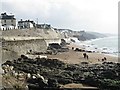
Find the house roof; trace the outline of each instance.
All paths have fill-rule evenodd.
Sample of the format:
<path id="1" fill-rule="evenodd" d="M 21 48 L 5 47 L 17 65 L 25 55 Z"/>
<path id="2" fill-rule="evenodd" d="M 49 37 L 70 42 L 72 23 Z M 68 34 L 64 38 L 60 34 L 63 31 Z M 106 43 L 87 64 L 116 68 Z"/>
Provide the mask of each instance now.
<path id="1" fill-rule="evenodd" d="M 14 16 L 15 15 L 7 15 L 6 13 L 2 13 L 0 17 L 0 19 L 15 19 Z"/>
<path id="2" fill-rule="evenodd" d="M 34 21 L 27 20 L 23 21 L 22 20 L 17 22 L 20 23 L 29 22 L 34 23 Z"/>

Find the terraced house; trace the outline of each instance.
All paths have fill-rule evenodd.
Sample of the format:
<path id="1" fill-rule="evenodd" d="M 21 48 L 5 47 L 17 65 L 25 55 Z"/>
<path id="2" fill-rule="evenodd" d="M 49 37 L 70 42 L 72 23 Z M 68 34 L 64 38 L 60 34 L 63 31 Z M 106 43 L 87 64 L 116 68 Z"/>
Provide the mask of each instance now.
<path id="1" fill-rule="evenodd" d="M 35 28 L 35 22 L 30 20 L 27 20 L 23 21 L 22 18 L 19 22 L 18 20 L 18 29 L 26 29 Z"/>
<path id="2" fill-rule="evenodd" d="M 14 15 L 10 14 L 9 16 L 7 13 L 2 13 L 0 17 L 0 30 L 6 30 L 15 29 L 16 27 L 16 17 L 15 19 Z"/>

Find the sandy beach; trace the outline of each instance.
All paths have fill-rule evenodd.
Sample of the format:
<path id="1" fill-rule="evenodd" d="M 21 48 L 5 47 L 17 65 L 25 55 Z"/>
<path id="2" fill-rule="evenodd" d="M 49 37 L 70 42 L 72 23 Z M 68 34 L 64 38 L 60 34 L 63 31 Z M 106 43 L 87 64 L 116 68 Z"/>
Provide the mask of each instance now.
<path id="1" fill-rule="evenodd" d="M 88 61 L 87 59 L 84 59 L 83 54 L 85 52 L 79 52 L 72 50 L 72 47 L 77 48 L 81 48 L 81 47 L 73 43 L 71 43 L 71 44 L 67 46 L 70 50 L 68 51 L 70 52 L 65 52 L 59 53 L 56 55 L 48 55 L 48 58 L 54 58 L 59 59 L 64 62 L 66 63 L 73 64 L 80 64 L 82 62 L 86 61 L 92 64 L 98 63 L 102 63 L 101 59 L 102 60 L 105 56 L 107 59 L 107 61 L 116 62 L 118 62 L 118 57 L 111 56 L 99 53 L 87 53 L 87 54 L 89 57 Z M 100 61 L 98 61 L 99 58 Z"/>
<path id="2" fill-rule="evenodd" d="M 68 52 L 60 52 L 55 55 L 47 55 L 48 58 L 54 59 L 58 59 L 66 63 L 71 64 L 80 64 L 82 62 L 89 62 L 87 63 L 92 64 L 103 63 L 103 61 L 98 61 L 98 59 L 102 60 L 105 56 L 107 59 L 107 61 L 117 62 L 118 60 L 118 58 L 116 57 L 109 56 L 104 54 L 96 53 L 89 53 L 87 52 L 88 57 L 89 55 L 89 59 L 85 59 L 83 56 L 83 53 L 85 52 L 81 52 L 72 50 L 72 47 L 74 47 L 74 49 L 77 48 L 82 48 L 73 43 L 72 43 L 69 45 L 66 46 L 70 49 L 69 50 Z M 87 85 L 85 85 L 82 83 L 68 83 L 70 84 L 61 85 L 60 83 L 61 88 L 78 88 L 86 90 L 86 89 L 89 90 L 87 89 L 94 90 L 92 89 L 97 90 L 99 89 L 96 87 L 91 86 Z M 20 85 L 27 85 L 23 83 L 22 82 L 22 81 L 18 83 L 18 81 L 12 77 L 10 78 L 12 79 L 8 79 L 13 82 L 13 86 L 16 82 Z M 34 57 L 32 58 L 35 58 L 35 56 L 33 55 Z M 33 64 L 32 62 L 30 66 Z M 7 84 L 4 85 L 8 86 Z M 3 81 L 5 81 L 4 78 Z M 8 82 L 7 79 L 6 82 Z M 0 84 L 2 83 L 1 81 Z M 38 56 L 37 54 L 36 56 Z M 53 70 L 52 72 L 54 72 Z"/>

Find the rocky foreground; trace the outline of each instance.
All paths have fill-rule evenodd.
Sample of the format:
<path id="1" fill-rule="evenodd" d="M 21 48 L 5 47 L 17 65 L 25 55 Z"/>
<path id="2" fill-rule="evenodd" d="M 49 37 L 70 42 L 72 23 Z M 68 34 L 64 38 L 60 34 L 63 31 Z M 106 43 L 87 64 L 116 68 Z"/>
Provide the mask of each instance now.
<path id="1" fill-rule="evenodd" d="M 106 62 L 101 63 L 103 64 L 89 64 L 84 62 L 80 64 L 69 64 L 63 63 L 63 62 L 56 59 L 51 59 L 41 58 L 31 59 L 23 55 L 21 55 L 21 57 L 16 60 L 10 61 L 6 61 L 3 65 L 2 63 L 2 67 L 4 71 L 3 78 L 7 75 L 8 75 L 9 73 L 10 77 L 14 77 L 20 81 L 24 82 L 24 85 L 20 87 L 18 83 L 17 86 L 13 86 L 13 88 L 25 88 L 31 90 L 39 89 L 44 88 L 60 89 L 61 87 L 62 86 L 67 84 L 74 83 L 78 84 L 80 83 L 95 87 L 96 87 L 101 90 L 120 90 L 120 63 Z M 8 87 L 3 87 L 6 88 Z M 8 77 L 7 78 L 8 80 Z"/>

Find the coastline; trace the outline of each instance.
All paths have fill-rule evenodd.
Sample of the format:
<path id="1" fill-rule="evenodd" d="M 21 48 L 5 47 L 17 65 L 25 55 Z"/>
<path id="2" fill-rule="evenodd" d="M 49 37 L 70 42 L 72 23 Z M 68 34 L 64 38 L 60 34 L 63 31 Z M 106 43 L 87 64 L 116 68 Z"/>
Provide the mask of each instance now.
<path id="1" fill-rule="evenodd" d="M 88 50 L 90 48 L 94 50 L 92 51 L 103 53 L 103 54 L 115 57 L 119 57 L 118 54 L 119 56 L 118 48 L 118 44 L 117 46 L 118 40 L 118 36 L 109 36 L 107 37 L 94 39 L 88 40 L 81 42 L 84 44 L 85 48 L 89 47 Z M 107 40 L 111 39 L 109 40 L 114 39 L 116 40 L 113 42 L 110 41 L 104 42 L 101 41 L 104 40 L 106 41 Z M 105 43 L 103 44 L 101 44 L 97 42 Z M 113 43 L 113 45 L 110 44 Z M 79 44 L 81 43 L 76 43 Z M 109 44 L 106 44 L 107 43 Z M 98 49 L 95 49 L 96 48 Z"/>
<path id="2" fill-rule="evenodd" d="M 107 57 L 111 59 L 114 59 L 114 57 L 116 61 L 117 59 L 117 62 L 120 57 L 117 56 L 119 55 L 109 54 L 103 53 L 100 51 L 98 52 L 90 53 L 88 54 L 94 55 L 99 58 L 100 57 L 102 56 Z M 81 48 L 82 50 L 83 46 L 79 45 L 78 45 L 75 43 L 71 43 L 70 48 L 74 47 L 75 48 Z M 101 39 L 103 38 L 98 38 Z M 98 40 L 98 39 L 97 38 L 97 40 Z M 94 41 L 95 41 L 95 40 L 94 39 Z M 85 44 L 85 43 L 84 42 L 84 44 Z M 87 50 L 87 49 L 86 48 L 86 50 Z M 110 61 L 111 61 L 111 60 L 110 59 Z"/>
<path id="3" fill-rule="evenodd" d="M 97 52 L 92 53 L 86 52 L 89 56 L 89 59 L 88 60 L 83 57 L 83 54 L 84 52 L 75 51 L 76 48 L 82 48 L 82 46 L 80 46 L 75 43 L 69 43 L 71 44 L 66 46 L 70 49 L 68 52 L 61 52 L 55 55 L 47 55 L 47 58 L 52 59 L 60 59 L 58 60 L 65 62 L 63 63 L 74 64 L 79 64 L 80 66 L 81 62 L 87 62 L 90 64 L 88 65 L 95 64 L 99 64 L 100 65 L 101 64 L 102 66 L 103 61 L 98 61 L 99 58 L 100 60 L 104 57 L 106 57 L 108 62 L 118 62 L 118 58 L 116 57 L 109 56 L 101 53 L 95 53 Z M 81 86 L 80 85 L 82 85 L 80 82 L 80 84 L 69 83 L 71 84 L 64 85 L 63 88 L 67 88 L 70 87 L 75 88 L 80 88 L 84 86 Z M 74 50 L 72 50 L 72 47 L 74 47 Z M 77 87 L 78 85 L 80 86 L 79 87 Z"/>
<path id="4" fill-rule="evenodd" d="M 88 54 L 89 58 L 88 60 L 84 59 L 83 54 L 84 52 L 80 52 L 72 50 L 72 47 L 74 47 L 74 49 L 77 48 L 82 48 L 80 46 L 74 43 L 69 43 L 71 44 L 66 46 L 70 49 L 69 52 L 65 52 L 59 53 L 56 55 L 48 55 L 48 58 L 54 58 L 55 60 L 55 58 L 60 60 L 66 63 L 73 64 L 81 64 L 79 63 L 86 61 L 84 62 L 89 62 L 89 64 L 92 64 L 103 63 L 103 61 L 101 61 L 104 57 L 106 57 L 108 62 L 118 62 L 118 57 L 115 57 L 103 54 L 104 53 L 90 53 L 86 52 Z M 100 61 L 97 60 L 99 59 Z"/>

